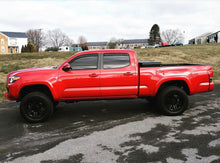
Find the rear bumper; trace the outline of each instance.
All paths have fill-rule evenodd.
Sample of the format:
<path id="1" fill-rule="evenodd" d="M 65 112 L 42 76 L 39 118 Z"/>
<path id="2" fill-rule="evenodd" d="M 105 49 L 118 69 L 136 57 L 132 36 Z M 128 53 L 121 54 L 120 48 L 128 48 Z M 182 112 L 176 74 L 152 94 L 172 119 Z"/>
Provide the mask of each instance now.
<path id="1" fill-rule="evenodd" d="M 209 86 L 209 91 L 212 91 L 214 88 L 214 83 L 212 81 Z"/>

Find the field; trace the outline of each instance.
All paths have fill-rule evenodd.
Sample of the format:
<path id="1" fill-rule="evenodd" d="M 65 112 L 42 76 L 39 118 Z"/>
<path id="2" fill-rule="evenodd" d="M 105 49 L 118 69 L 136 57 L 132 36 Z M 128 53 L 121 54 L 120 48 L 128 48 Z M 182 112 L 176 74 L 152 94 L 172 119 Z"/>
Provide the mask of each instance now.
<path id="1" fill-rule="evenodd" d="M 214 81 L 220 83 L 220 44 L 210 44 L 208 45 L 194 45 L 186 46 L 172 47 L 144 49 L 136 49 L 137 54 L 140 61 L 159 61 L 165 63 L 190 63 L 209 64 L 213 66 L 214 72 Z M 50 53 L 42 52 L 43 53 L 22 54 L 18 54 L 0 55 L 0 101 L 5 101 L 4 95 L 6 82 L 6 76 L 9 72 L 30 67 L 54 66 L 58 66 L 59 65 L 72 55 L 75 53 L 71 52 L 67 52 L 63 53 L 57 52 Z"/>

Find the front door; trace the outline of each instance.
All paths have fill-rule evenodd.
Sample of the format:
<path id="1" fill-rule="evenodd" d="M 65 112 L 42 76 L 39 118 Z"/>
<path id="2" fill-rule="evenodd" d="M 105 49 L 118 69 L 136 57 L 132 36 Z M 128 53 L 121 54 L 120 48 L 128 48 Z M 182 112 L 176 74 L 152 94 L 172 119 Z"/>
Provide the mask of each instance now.
<path id="1" fill-rule="evenodd" d="M 92 99 L 100 97 L 100 71 L 98 68 L 98 63 L 99 59 L 98 54 L 84 54 L 86 55 L 81 55 L 72 59 L 69 63 L 71 66 L 71 70 L 67 71 L 60 70 L 59 79 L 59 89 L 62 94 L 60 95 L 62 99 Z"/>

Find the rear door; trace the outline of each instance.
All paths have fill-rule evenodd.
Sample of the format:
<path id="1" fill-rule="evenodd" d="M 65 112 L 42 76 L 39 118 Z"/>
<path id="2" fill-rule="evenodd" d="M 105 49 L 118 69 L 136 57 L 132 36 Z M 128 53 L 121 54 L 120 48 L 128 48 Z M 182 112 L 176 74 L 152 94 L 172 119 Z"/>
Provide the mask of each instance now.
<path id="1" fill-rule="evenodd" d="M 101 87 L 101 96 L 104 97 L 113 97 L 117 98 L 124 97 L 132 97 L 137 96 L 138 88 L 138 76 L 136 68 L 134 64 L 131 64 L 131 56 L 127 53 L 105 53 L 101 55 L 101 68 L 102 66 L 101 73 L 100 81 Z"/>

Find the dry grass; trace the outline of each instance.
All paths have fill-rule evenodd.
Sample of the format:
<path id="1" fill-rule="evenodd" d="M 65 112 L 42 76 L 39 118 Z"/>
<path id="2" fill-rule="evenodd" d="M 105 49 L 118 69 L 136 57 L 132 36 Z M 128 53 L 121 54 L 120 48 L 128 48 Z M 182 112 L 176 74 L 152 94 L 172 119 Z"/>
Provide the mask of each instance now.
<path id="1" fill-rule="evenodd" d="M 211 44 L 207 45 L 200 45 L 186 46 L 172 47 L 145 49 L 136 49 L 137 54 L 140 61 L 159 61 L 163 63 L 189 63 L 208 64 L 212 65 L 214 70 L 214 78 L 215 82 L 220 82 L 220 44 Z M 52 53 L 40 53 L 24 54 L 20 54 L 0 55 L 0 101 L 5 100 L 3 93 L 5 92 L 6 76 L 9 72 L 30 67 L 54 66 L 57 66 L 64 62 L 69 57 L 75 53 L 73 52 L 67 52 L 63 53 L 56 52 Z"/>
<path id="2" fill-rule="evenodd" d="M 138 59 L 142 61 L 159 61 L 163 63 L 188 63 L 209 64 L 213 66 L 214 74 L 214 78 L 215 82 L 216 82 L 220 81 L 220 44 L 210 44 L 208 45 L 196 45 L 173 47 L 158 48 L 152 49 L 137 49 L 136 51 L 138 55 Z"/>

